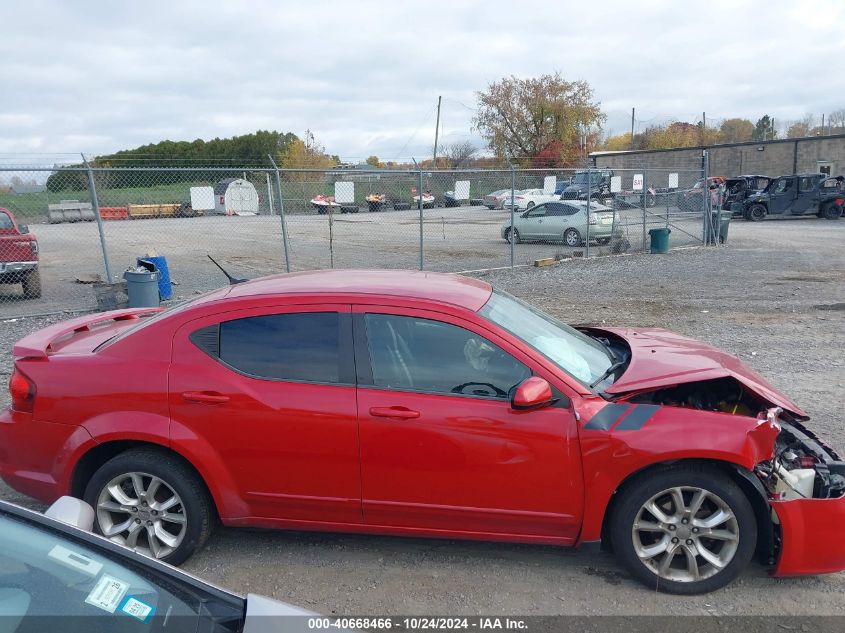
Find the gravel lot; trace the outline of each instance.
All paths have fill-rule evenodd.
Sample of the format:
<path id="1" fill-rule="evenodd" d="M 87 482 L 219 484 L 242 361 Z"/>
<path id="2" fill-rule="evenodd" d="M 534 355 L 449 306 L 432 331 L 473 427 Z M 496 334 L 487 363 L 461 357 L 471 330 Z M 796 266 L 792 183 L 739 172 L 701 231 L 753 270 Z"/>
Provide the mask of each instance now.
<path id="1" fill-rule="evenodd" d="M 223 529 L 184 567 L 202 577 L 239 592 L 259 592 L 325 613 L 358 614 L 726 614 L 845 614 L 845 574 L 795 579 L 771 580 L 762 567 L 754 566 L 729 589 L 699 597 L 677 598 L 651 592 L 629 578 L 611 555 L 569 551 L 550 547 L 396 538 Z M 478 274 L 568 321 L 666 327 L 699 338 L 737 354 L 800 403 L 812 417 L 811 426 L 834 445 L 844 449 L 845 361 L 845 222 L 799 219 L 733 224 L 728 248 L 676 250 L 665 256 L 636 255 L 588 260 L 573 259 L 547 269 L 526 268 Z M 0 323 L 0 372 L 4 380 L 10 369 L 9 347 L 16 339 L 54 319 L 27 319 Z M 0 485 L 0 497 L 37 507 L 35 503 Z M 0 404 L 8 402 L 4 391 Z"/>

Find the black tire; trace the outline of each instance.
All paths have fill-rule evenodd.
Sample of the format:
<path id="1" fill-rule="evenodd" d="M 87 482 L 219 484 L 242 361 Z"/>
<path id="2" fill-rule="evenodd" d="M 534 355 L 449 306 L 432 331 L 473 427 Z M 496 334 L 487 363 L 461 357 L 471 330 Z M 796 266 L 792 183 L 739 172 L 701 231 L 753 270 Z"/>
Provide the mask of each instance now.
<path id="1" fill-rule="evenodd" d="M 36 269 L 25 274 L 21 281 L 22 288 L 24 297 L 28 299 L 33 299 L 40 298 L 42 294 L 40 271 Z"/>
<path id="2" fill-rule="evenodd" d="M 647 473 L 618 492 L 621 496 L 613 510 L 609 532 L 614 551 L 633 576 L 650 588 L 669 593 L 689 595 L 710 592 L 729 584 L 745 569 L 755 552 L 757 537 L 756 517 L 749 501 L 740 488 L 727 476 L 715 469 L 696 465 L 681 465 Z M 711 528 L 725 527 L 715 531 L 736 536 L 736 542 L 693 535 L 690 531 L 704 530 L 704 527 L 693 527 L 697 521 L 687 519 L 688 523 L 675 522 L 673 530 L 634 530 L 643 511 L 648 518 L 639 524 L 664 525 L 656 516 L 649 513 L 643 506 L 656 499 L 654 505 L 671 519 L 676 519 L 674 504 L 664 505 L 660 503 L 661 496 L 674 489 L 680 489 L 685 503 L 692 505 L 696 489 L 704 491 L 709 495 L 693 518 L 713 511 L 707 504 L 718 509 L 717 502 L 721 502 L 733 515 L 730 519 L 715 524 Z M 657 555 L 664 554 L 657 565 L 669 558 L 669 569 L 664 575 L 688 575 L 690 563 L 687 554 L 692 548 L 704 547 L 714 557 L 731 556 L 720 570 L 698 554 L 694 554 L 697 572 L 708 574 L 702 579 L 673 579 L 660 576 L 655 568 L 643 561 L 637 553 L 635 540 L 639 540 L 641 548 L 654 547 L 665 544 L 667 551 L 660 551 L 648 560 L 654 561 Z M 653 533 L 654 542 L 644 545 L 640 535 Z M 677 553 L 669 556 L 668 551 L 670 547 Z M 687 573 L 682 569 L 686 561 Z"/>
<path id="3" fill-rule="evenodd" d="M 521 241 L 520 235 L 518 229 L 514 228 L 508 227 L 505 232 L 505 239 L 509 244 L 511 241 L 511 231 L 513 234 L 514 244 L 519 244 Z"/>
<path id="4" fill-rule="evenodd" d="M 753 222 L 757 222 L 762 221 L 766 217 L 767 213 L 766 207 L 761 204 L 752 204 L 748 209 L 746 213 L 747 219 Z"/>
<path id="5" fill-rule="evenodd" d="M 563 234 L 563 240 L 565 245 L 571 247 L 577 247 L 581 245 L 582 241 L 580 234 L 575 228 L 569 227 Z"/>
<path id="6" fill-rule="evenodd" d="M 98 500 L 109 482 L 122 475 L 130 473 L 143 473 L 159 478 L 178 495 L 185 518 L 185 530 L 181 541 L 170 554 L 159 557 L 163 561 L 177 566 L 186 560 L 208 540 L 213 528 L 215 514 L 212 500 L 201 478 L 189 467 L 173 454 L 154 448 L 131 449 L 112 458 L 97 470 L 86 485 L 84 498 L 98 513 Z M 100 523 L 100 517 L 96 515 L 94 527 L 98 534 L 103 534 Z"/>
<path id="7" fill-rule="evenodd" d="M 839 219 L 842 215 L 843 211 L 842 207 L 835 202 L 829 202 L 822 208 L 820 217 L 829 220 L 835 220 Z"/>

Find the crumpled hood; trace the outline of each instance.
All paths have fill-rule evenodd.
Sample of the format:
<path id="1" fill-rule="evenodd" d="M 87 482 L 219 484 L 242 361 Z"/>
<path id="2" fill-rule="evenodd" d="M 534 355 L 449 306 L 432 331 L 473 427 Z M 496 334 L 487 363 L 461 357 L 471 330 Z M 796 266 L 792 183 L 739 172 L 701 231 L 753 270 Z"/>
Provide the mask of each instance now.
<path id="1" fill-rule="evenodd" d="M 736 357 L 697 340 L 667 330 L 656 328 L 589 328 L 595 332 L 605 331 L 624 339 L 631 348 L 631 359 L 626 371 L 606 391 L 609 395 L 674 386 L 679 384 L 732 377 L 742 383 L 747 389 L 768 402 L 800 417 L 806 417 L 806 413 L 796 404 Z"/>

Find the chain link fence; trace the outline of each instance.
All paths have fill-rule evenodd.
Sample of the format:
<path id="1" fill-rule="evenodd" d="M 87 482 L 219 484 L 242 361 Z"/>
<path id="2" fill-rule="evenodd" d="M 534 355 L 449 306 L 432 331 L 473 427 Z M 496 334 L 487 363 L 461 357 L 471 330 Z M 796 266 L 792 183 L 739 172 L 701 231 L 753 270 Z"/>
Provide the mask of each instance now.
<path id="1" fill-rule="evenodd" d="M 211 255 L 236 277 L 254 277 L 281 272 L 331 268 L 395 268 L 461 272 L 532 264 L 536 261 L 649 251 L 652 229 L 668 229 L 669 248 L 712 243 L 711 208 L 717 209 L 719 190 L 710 188 L 705 164 L 701 170 L 520 169 L 447 171 L 359 169 L 285 170 L 273 168 L 121 168 L 81 166 L 54 168 L 0 168 L 0 319 L 61 311 L 104 309 L 124 302 L 123 272 L 147 257 L 166 269 L 170 290 L 161 297 L 178 301 L 220 286 L 226 279 L 207 256 Z"/>

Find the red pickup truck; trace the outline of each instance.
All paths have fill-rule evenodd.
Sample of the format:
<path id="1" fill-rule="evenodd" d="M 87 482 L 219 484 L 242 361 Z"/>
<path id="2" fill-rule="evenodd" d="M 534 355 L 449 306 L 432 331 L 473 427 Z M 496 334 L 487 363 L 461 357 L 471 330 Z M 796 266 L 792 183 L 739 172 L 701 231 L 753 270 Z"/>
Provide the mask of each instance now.
<path id="1" fill-rule="evenodd" d="M 0 284 L 13 284 L 20 283 L 25 298 L 37 298 L 41 296 L 41 286 L 38 256 L 39 249 L 37 240 L 26 225 L 19 224 L 13 214 L 8 209 L 0 208 Z"/>

